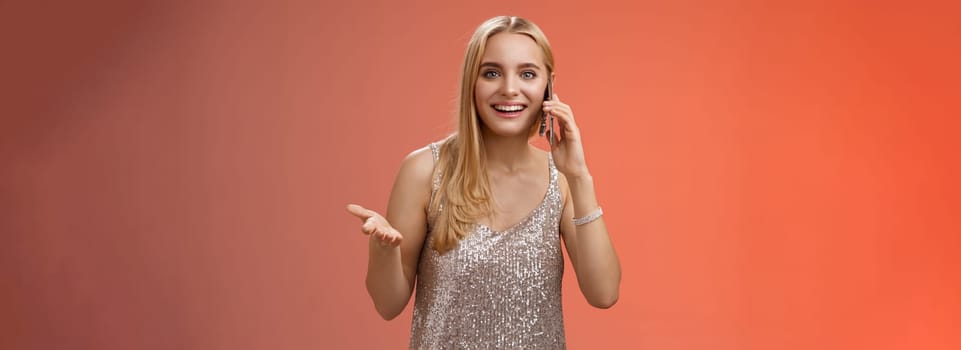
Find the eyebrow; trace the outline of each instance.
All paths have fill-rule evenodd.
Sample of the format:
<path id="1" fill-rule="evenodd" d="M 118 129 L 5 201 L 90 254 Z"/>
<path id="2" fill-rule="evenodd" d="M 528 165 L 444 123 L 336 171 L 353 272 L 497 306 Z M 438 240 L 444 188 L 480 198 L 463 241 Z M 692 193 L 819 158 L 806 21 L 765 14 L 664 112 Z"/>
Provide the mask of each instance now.
<path id="1" fill-rule="evenodd" d="M 541 67 L 534 63 L 526 62 L 518 65 L 518 68 L 534 68 L 539 70 L 542 68 Z M 486 67 L 502 68 L 504 67 L 500 64 L 495 62 L 483 62 L 480 66 L 481 68 Z"/>

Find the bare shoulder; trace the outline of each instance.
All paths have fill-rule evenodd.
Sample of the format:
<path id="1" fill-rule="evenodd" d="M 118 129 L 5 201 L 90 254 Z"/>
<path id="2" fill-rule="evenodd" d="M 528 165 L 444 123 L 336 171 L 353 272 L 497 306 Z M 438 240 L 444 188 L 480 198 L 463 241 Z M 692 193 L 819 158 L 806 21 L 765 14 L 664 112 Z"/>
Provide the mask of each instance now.
<path id="1" fill-rule="evenodd" d="M 397 195 L 413 202 L 405 202 L 405 205 L 419 205 L 426 208 L 428 201 L 430 197 L 432 178 L 434 171 L 434 157 L 431 153 L 430 147 L 421 147 L 408 154 L 401 163 L 397 175 L 392 192 L 392 196 Z"/>
<path id="2" fill-rule="evenodd" d="M 431 178 L 433 170 L 433 158 L 429 147 L 424 147 L 413 151 L 404 158 L 397 173 L 388 204 L 386 219 L 405 236 L 405 241 L 412 237 L 415 243 L 418 238 L 410 235 L 423 231 L 426 224 L 426 216 L 418 214 L 426 213 L 431 193 Z"/>
<path id="3" fill-rule="evenodd" d="M 434 166 L 433 156 L 429 145 L 415 150 L 408 154 L 402 161 L 399 172 L 398 177 L 402 176 L 409 180 L 416 180 L 413 182 L 429 182 Z"/>

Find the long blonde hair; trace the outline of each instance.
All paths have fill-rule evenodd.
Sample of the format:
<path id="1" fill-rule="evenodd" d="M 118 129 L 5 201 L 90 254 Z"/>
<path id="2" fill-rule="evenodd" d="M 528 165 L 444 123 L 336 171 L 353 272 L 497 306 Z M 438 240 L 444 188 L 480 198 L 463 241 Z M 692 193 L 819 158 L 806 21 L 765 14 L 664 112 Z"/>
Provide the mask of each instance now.
<path id="1" fill-rule="evenodd" d="M 475 86 L 486 47 L 487 40 L 493 35 L 503 32 L 527 35 L 542 49 L 548 78 L 554 70 L 554 63 L 552 51 L 545 35 L 534 23 L 520 17 L 512 16 L 499 16 L 487 20 L 476 29 L 467 47 L 463 67 L 459 103 L 457 132 L 446 138 L 440 145 L 440 158 L 436 167 L 441 175 L 440 187 L 429 210 L 435 212 L 443 206 L 434 222 L 431 243 L 432 248 L 442 253 L 450 250 L 472 230 L 478 219 L 490 216 L 493 212 L 492 192 L 486 169 L 485 156 L 476 103 L 474 98 Z M 531 136 L 537 131 L 538 124 L 534 123 L 529 134 Z"/>

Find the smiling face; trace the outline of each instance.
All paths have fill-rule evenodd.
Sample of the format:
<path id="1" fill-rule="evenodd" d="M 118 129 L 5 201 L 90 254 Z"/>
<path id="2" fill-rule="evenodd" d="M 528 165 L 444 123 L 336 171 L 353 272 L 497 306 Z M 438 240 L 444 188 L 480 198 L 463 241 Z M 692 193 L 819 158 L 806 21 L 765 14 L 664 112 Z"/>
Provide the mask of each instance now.
<path id="1" fill-rule="evenodd" d="M 481 128 L 487 132 L 502 136 L 532 135 L 532 129 L 539 121 L 544 94 L 550 73 L 544 62 L 544 52 L 531 37 L 521 34 L 503 32 L 493 35 L 488 39 L 485 50 L 480 62 L 480 70 L 475 85 L 474 97 L 477 110 L 482 123 Z"/>

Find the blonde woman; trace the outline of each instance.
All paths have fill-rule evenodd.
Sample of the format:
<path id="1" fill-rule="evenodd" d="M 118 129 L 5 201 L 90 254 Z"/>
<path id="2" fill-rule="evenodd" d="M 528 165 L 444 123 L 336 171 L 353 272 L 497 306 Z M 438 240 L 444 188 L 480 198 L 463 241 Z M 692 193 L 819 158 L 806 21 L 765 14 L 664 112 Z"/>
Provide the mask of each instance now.
<path id="1" fill-rule="evenodd" d="M 348 211 L 363 220 L 362 231 L 369 236 L 369 258 L 366 286 L 378 313 L 389 321 L 403 311 L 416 287 L 410 348 L 564 348 L 565 340 L 561 303 L 561 280 L 564 263 L 560 242 L 562 238 L 582 292 L 590 305 L 609 309 L 618 299 L 621 269 L 602 216 L 571 107 L 554 95 L 547 101 L 545 94 L 554 75 L 554 58 L 546 37 L 535 24 L 522 18 L 502 16 L 491 19 L 478 26 L 468 46 L 463 67 L 457 131 L 443 140 L 412 152 L 403 160 L 388 202 L 386 217 L 357 205 L 348 205 Z M 556 133 L 544 132 L 553 141 L 548 153 L 528 143 L 547 123 L 549 115 L 558 122 Z"/>

